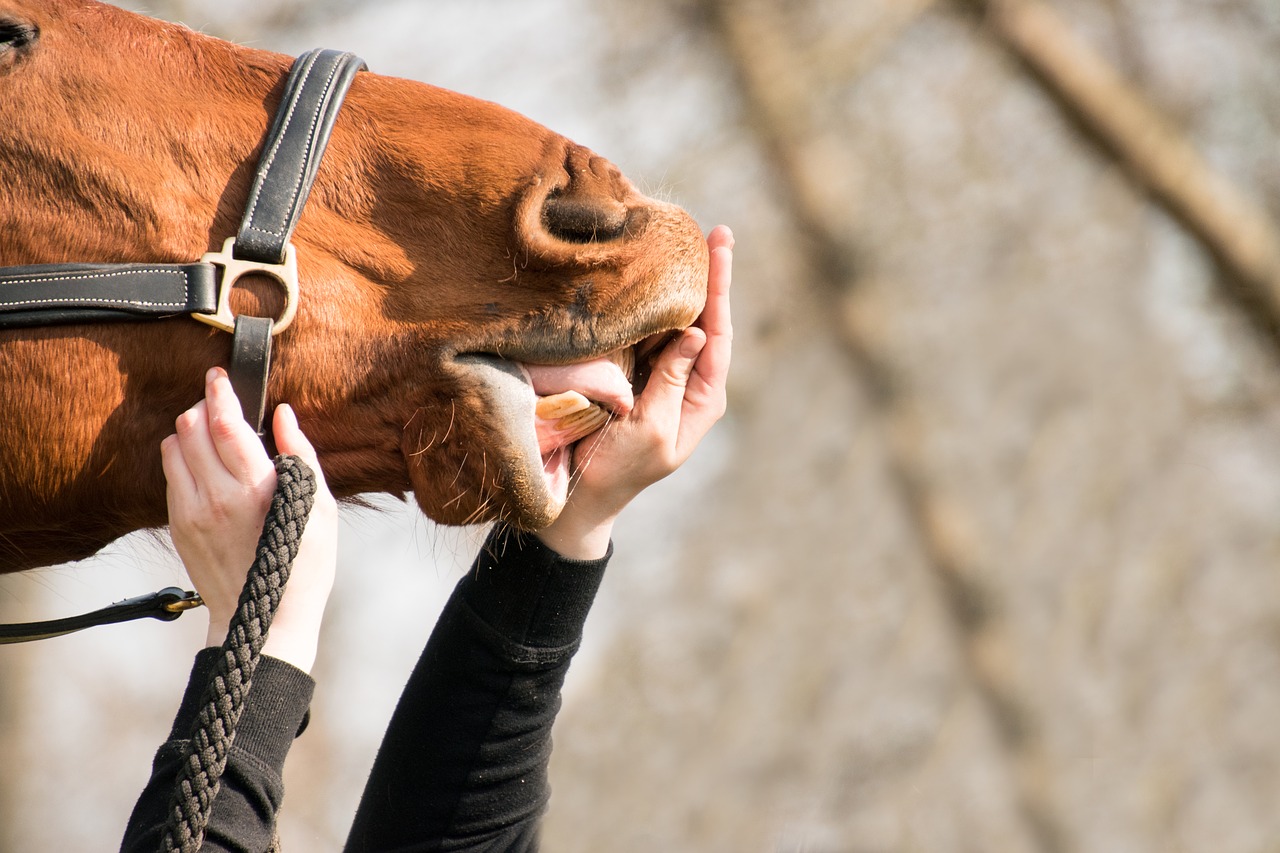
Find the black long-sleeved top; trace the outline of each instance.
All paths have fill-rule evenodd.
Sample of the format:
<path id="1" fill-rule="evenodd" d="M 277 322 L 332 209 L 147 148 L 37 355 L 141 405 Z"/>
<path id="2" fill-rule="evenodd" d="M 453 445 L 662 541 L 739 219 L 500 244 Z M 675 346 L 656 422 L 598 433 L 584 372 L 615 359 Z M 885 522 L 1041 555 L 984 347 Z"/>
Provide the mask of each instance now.
<path id="1" fill-rule="evenodd" d="M 547 778 L 551 728 L 560 705 L 560 690 L 609 557 L 587 562 L 563 558 L 534 537 L 499 526 L 492 531 L 471 570 L 456 586 L 403 692 L 380 747 L 346 845 L 346 851 L 529 851 L 537 849 L 537 827 L 550 793 Z M 286 663 L 264 656 L 257 669 L 207 829 L 206 851 L 263 851 L 269 846 L 283 791 L 281 775 L 286 754 L 305 717 L 314 686 L 309 676 Z M 151 775 L 129 821 L 121 850 L 155 852 L 162 834 L 174 780 L 217 649 L 200 651 L 169 737 L 156 754 Z"/>

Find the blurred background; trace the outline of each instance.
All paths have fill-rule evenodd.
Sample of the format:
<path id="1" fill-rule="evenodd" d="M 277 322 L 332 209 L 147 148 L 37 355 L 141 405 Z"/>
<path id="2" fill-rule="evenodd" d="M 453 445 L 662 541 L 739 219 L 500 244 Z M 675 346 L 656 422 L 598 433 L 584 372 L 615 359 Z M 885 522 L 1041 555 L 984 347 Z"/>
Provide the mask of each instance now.
<path id="1" fill-rule="evenodd" d="M 355 50 L 378 72 L 418 79 L 506 104 L 610 157 L 644 189 L 736 231 L 735 362 L 728 416 L 687 467 L 646 494 L 617 530 L 617 550 L 570 681 L 557 731 L 545 849 L 559 851 L 1028 851 L 1273 851 L 1280 848 L 1280 146 L 1280 5 L 1273 0 L 551 0 L 418 3 L 407 0 L 153 0 L 133 7 L 247 44 L 294 54 L 317 45 Z M 136 624 L 0 651 L 0 851 L 112 851 L 176 705 L 204 620 L 192 615 L 172 625 Z M 482 531 L 437 529 L 412 507 L 387 500 L 346 513 L 339 587 L 330 610 L 311 728 L 289 758 L 283 846 L 293 852 L 339 849 L 387 716 L 449 588 L 470 561 Z M 63 616 L 183 580 L 164 533 L 132 537 L 89 563 L 0 578 L 0 620 Z"/>

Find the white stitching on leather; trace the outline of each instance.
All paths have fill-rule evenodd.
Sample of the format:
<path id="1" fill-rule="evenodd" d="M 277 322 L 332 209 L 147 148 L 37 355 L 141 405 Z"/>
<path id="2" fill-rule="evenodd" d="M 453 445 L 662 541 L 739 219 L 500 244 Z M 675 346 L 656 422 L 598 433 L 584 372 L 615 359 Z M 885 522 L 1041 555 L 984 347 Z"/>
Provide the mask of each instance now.
<path id="1" fill-rule="evenodd" d="M 0 278 L 0 283 L 25 284 L 55 283 L 70 280 L 90 280 L 142 274 L 172 276 L 177 276 L 183 283 L 183 302 L 159 302 L 91 296 L 18 300 L 6 299 L 0 294 L 0 305 L 15 307 L 30 305 L 61 303 L 89 303 L 103 305 L 134 305 L 152 307 L 166 307 L 185 308 L 189 300 L 190 279 L 186 272 L 153 267 L 134 268 L 128 270 L 96 273 L 72 272 L 35 277 L 19 276 Z"/>
<path id="2" fill-rule="evenodd" d="M 280 133 L 262 169 L 263 179 L 257 184 L 248 215 L 250 224 L 246 231 L 275 236 L 283 236 L 288 220 L 288 215 L 279 230 L 258 227 L 254 221 L 261 194 L 260 189 L 266 185 L 276 155 L 286 136 L 298 102 L 295 100 L 290 106 Z M 335 63 L 326 81 L 310 123 L 307 152 L 302 159 L 303 167 L 298 173 L 288 205 L 288 209 L 292 210 L 305 178 L 306 164 L 314 147 L 314 132 L 336 75 L 344 63 L 340 61 Z M 312 59 L 299 84 L 299 89 L 303 88 L 318 59 L 318 55 Z"/>

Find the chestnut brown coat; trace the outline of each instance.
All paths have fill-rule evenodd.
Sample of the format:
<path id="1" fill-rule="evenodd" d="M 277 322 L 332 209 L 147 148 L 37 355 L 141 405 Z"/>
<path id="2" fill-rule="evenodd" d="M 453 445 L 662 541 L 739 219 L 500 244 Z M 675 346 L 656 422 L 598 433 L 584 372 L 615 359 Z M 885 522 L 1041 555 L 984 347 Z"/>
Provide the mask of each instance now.
<path id="1" fill-rule="evenodd" d="M 705 296 L 706 248 L 695 222 L 678 208 L 645 198 L 606 160 L 512 111 L 428 85 L 364 72 L 353 83 L 294 239 L 302 281 L 298 318 L 276 341 L 268 404 L 289 401 L 317 447 L 330 484 L 340 498 L 368 492 L 412 493 L 428 516 L 448 524 L 504 518 L 529 529 L 548 523 L 559 509 L 543 484 L 532 424 L 532 397 L 515 363 L 570 363 L 600 356 L 693 321 Z M 189 262 L 220 246 L 237 228 L 268 123 L 279 101 L 291 58 L 236 45 L 89 0 L 0 0 L 0 266 L 71 262 Z M 179 413 L 200 398 L 205 369 L 229 360 L 229 336 L 185 317 L 157 322 L 64 326 L 0 332 L 0 573 L 84 557 L 126 532 L 165 524 L 164 486 L 157 446 Z M 235 288 L 233 307 L 251 313 L 274 313 L 274 287 L 251 281 Z"/>

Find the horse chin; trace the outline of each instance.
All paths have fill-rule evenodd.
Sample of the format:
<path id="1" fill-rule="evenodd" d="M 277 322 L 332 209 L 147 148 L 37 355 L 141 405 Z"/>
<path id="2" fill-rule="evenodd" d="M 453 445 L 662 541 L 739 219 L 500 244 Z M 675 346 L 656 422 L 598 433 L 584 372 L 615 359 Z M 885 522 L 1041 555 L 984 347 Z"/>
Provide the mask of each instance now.
<path id="1" fill-rule="evenodd" d="M 466 525 L 501 520 L 525 530 L 538 530 L 555 520 L 563 506 L 568 490 L 568 465 L 543 465 L 535 429 L 536 396 L 526 373 L 517 362 L 489 354 L 459 354 L 443 364 L 448 393 L 423 406 L 402 437 L 402 449 L 416 500 L 425 515 L 445 525 Z"/>

